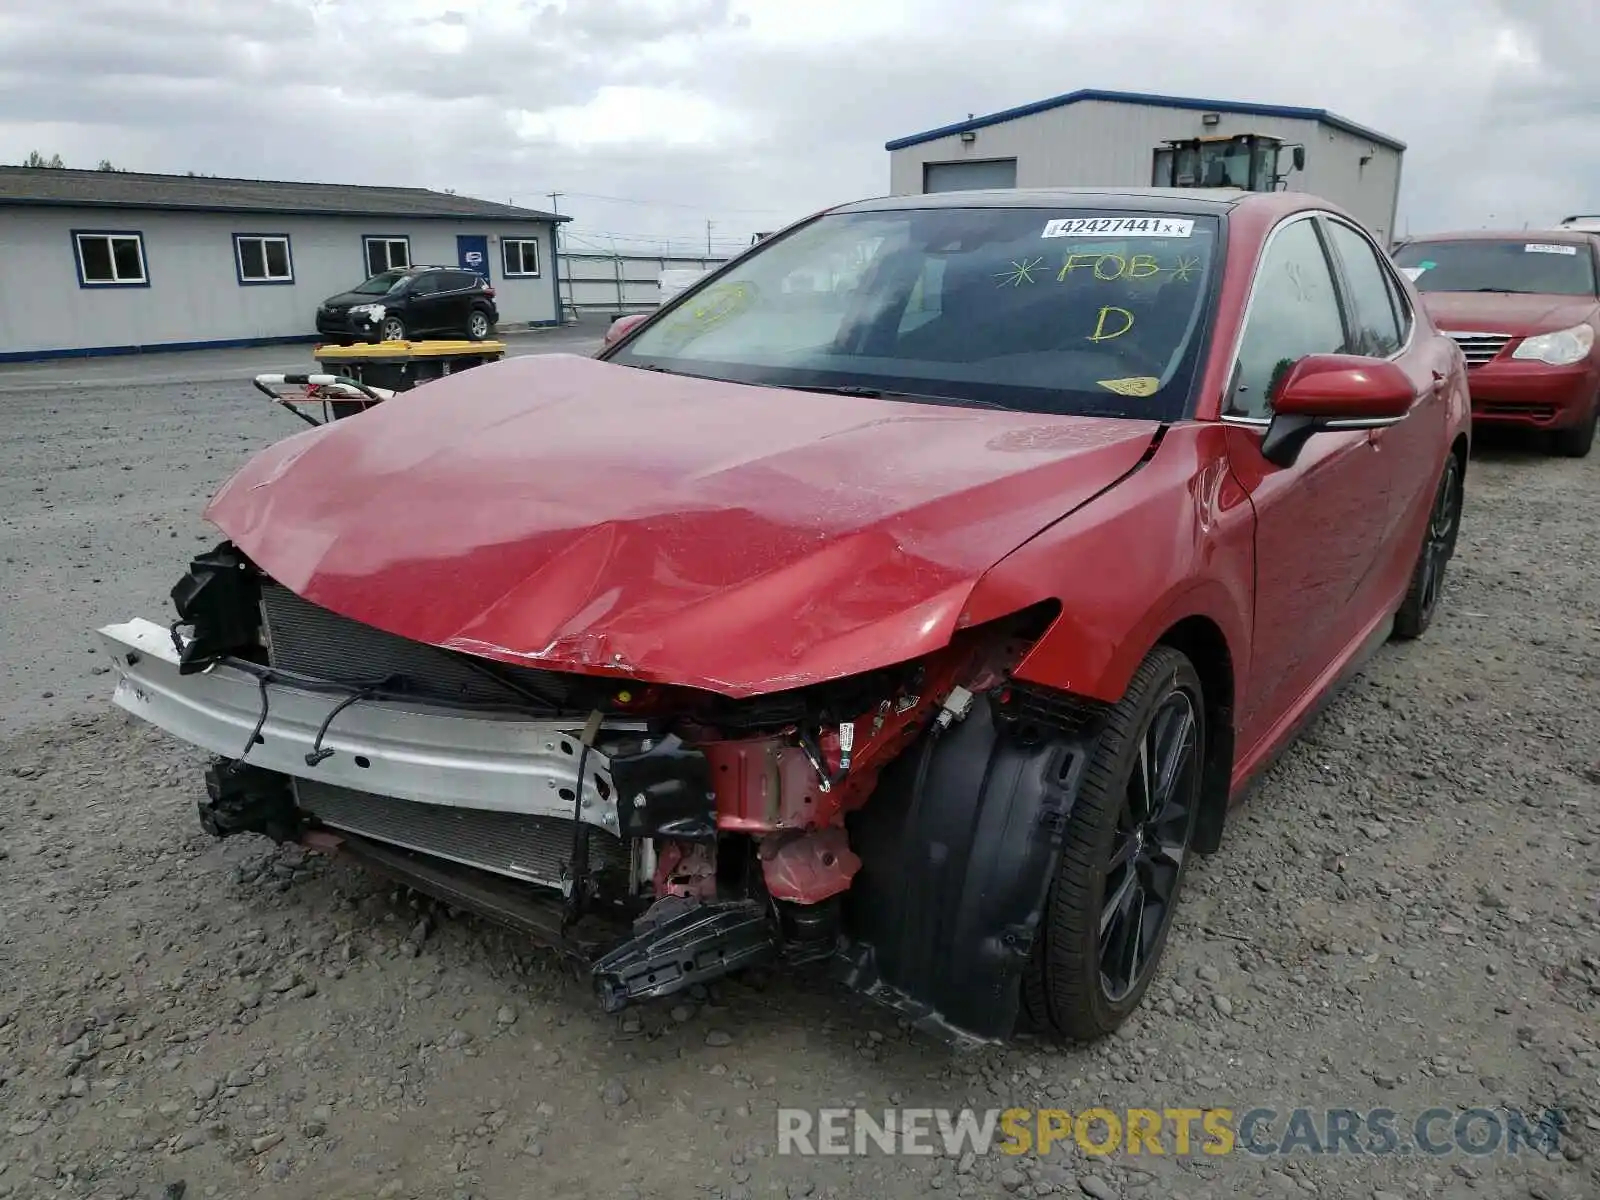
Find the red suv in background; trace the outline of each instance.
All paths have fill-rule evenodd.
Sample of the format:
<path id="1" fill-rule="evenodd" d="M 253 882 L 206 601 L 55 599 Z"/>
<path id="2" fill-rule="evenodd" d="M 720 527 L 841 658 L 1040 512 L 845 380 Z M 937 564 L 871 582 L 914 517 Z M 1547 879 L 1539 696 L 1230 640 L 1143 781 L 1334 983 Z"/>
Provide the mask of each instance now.
<path id="1" fill-rule="evenodd" d="M 1474 424 L 1520 426 L 1549 432 L 1551 449 L 1572 458 L 1587 455 L 1594 441 L 1600 399 L 1600 291 L 1596 261 L 1600 236 L 1573 228 L 1554 231 L 1464 232 L 1434 235 L 1405 242 L 1393 252 L 1396 263 L 1413 282 L 1434 322 L 1461 345 L 1468 364 Z"/>

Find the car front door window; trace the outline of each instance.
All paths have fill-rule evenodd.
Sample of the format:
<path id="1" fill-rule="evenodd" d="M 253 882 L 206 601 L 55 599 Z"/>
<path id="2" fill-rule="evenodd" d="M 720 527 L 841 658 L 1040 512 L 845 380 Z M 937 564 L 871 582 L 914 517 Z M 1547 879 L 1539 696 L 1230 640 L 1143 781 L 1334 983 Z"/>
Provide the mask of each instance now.
<path id="1" fill-rule="evenodd" d="M 1269 242 L 1259 268 L 1236 363 L 1234 381 L 1226 409 L 1229 415 L 1257 419 L 1270 418 L 1272 388 L 1293 363 L 1310 354 L 1340 352 L 1347 343 L 1346 331 L 1330 266 L 1313 220 L 1302 217 L 1280 228 Z"/>

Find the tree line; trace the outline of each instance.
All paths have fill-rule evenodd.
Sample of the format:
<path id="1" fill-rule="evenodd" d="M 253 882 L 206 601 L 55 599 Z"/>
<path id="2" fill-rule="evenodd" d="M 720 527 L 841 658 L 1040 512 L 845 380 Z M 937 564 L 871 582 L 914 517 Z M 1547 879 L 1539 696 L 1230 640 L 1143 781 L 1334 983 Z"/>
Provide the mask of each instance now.
<path id="1" fill-rule="evenodd" d="M 66 169 L 66 164 L 58 152 L 47 157 L 38 150 L 31 150 L 20 165 L 27 168 L 44 169 Z M 127 172 L 128 168 L 115 166 L 109 159 L 101 159 L 95 169 L 100 171 L 115 172 Z M 194 177 L 205 175 L 192 170 L 184 172 L 188 176 Z"/>

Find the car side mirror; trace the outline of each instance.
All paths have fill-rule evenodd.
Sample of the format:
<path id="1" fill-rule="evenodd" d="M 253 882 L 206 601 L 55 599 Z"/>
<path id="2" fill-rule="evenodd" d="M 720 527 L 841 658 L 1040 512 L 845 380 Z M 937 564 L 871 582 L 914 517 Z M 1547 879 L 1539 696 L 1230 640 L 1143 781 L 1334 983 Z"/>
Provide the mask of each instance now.
<path id="1" fill-rule="evenodd" d="M 1281 468 L 1292 465 L 1305 443 L 1315 434 L 1326 430 L 1377 428 L 1402 420 L 1416 400 L 1417 391 L 1409 376 L 1392 361 L 1347 354 L 1308 355 L 1294 363 L 1280 381 L 1272 400 L 1273 415 L 1261 446 L 1263 457 Z"/>
<path id="2" fill-rule="evenodd" d="M 648 317 L 649 313 L 637 313 L 623 316 L 614 321 L 608 329 L 603 339 L 603 347 L 609 347 L 619 341 Z"/>
<path id="3" fill-rule="evenodd" d="M 1305 146 L 1298 145 L 1292 148 L 1292 158 L 1293 166 L 1296 171 L 1303 171 L 1305 166 L 1306 158 Z"/>

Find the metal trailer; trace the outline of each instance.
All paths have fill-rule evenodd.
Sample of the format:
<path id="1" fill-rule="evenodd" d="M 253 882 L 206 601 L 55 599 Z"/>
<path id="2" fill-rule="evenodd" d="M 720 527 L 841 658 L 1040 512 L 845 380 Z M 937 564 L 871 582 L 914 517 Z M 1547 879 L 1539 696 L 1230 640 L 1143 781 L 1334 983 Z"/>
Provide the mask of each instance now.
<path id="1" fill-rule="evenodd" d="M 408 391 L 420 384 L 504 358 L 506 345 L 497 341 L 428 341 L 424 342 L 387 342 L 351 345 L 321 344 L 314 353 L 321 372 L 305 374 L 265 374 L 254 377 L 253 386 L 313 426 L 355 415 L 401 391 Z M 305 401 L 320 403 L 323 415 L 320 421 L 296 406 Z M 286 396 L 275 389 L 299 385 L 301 393 Z"/>

